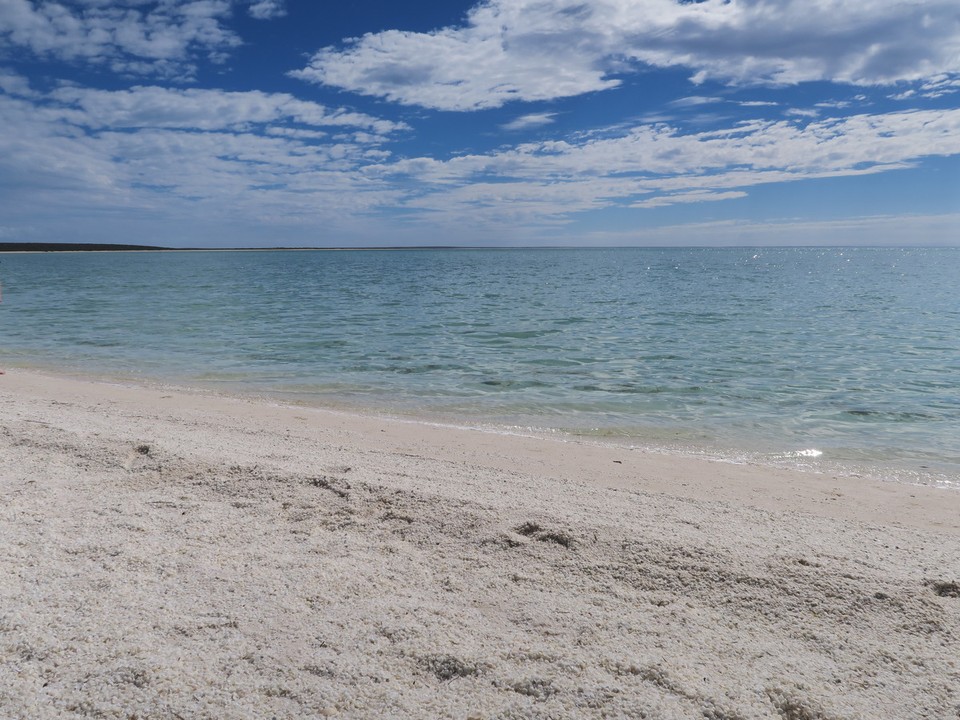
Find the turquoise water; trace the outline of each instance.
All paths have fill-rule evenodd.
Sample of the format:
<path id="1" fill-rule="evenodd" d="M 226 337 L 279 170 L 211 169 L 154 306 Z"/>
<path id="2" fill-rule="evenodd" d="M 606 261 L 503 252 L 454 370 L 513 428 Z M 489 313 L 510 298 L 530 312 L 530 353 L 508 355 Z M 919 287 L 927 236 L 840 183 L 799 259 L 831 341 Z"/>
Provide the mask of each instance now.
<path id="1" fill-rule="evenodd" d="M 374 410 L 463 424 L 544 429 L 762 461 L 841 464 L 910 480 L 951 482 L 960 475 L 960 249 L 633 249 L 314 251 L 8 254 L 0 256 L 0 363 L 120 378 L 168 382 L 274 395 L 285 400 Z"/>

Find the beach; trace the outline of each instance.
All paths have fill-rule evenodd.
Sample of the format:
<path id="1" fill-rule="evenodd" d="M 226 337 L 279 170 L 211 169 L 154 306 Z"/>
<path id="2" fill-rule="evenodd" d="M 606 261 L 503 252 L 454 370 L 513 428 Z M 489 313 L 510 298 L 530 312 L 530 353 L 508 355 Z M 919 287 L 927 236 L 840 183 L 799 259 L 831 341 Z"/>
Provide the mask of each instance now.
<path id="1" fill-rule="evenodd" d="M 0 381 L 0 712 L 4 718 L 442 718 L 941 718 L 960 717 L 960 491 L 727 462 L 555 436 L 541 437 L 458 428 L 153 385 L 140 388 L 8 368 Z"/>

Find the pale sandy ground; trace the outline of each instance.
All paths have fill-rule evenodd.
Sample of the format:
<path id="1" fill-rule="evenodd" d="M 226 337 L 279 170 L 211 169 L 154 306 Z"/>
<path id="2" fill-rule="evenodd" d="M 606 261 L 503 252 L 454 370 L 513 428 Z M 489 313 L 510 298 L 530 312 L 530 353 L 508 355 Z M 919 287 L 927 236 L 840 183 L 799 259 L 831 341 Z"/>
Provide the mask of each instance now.
<path id="1" fill-rule="evenodd" d="M 727 464 L 618 448 L 450 429 L 161 389 L 137 389 L 10 371 L 0 378 L 0 718 L 601 718 L 958 718 L 960 709 L 960 492 Z"/>

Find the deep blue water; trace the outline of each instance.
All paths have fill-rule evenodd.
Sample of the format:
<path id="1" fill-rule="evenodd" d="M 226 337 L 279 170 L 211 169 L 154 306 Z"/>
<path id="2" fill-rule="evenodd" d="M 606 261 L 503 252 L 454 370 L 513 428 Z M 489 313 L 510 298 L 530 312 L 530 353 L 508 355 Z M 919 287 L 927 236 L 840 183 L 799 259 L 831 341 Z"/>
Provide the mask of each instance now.
<path id="1" fill-rule="evenodd" d="M 813 448 L 824 454 L 813 463 L 833 461 L 907 478 L 960 477 L 960 249 L 776 249 L 633 249 L 314 251 L 8 254 L 0 256 L 0 363 L 127 379 L 156 380 L 276 395 L 288 400 L 375 410 L 458 423 L 546 428 L 648 445 L 695 449 L 731 457 L 781 461 Z"/>

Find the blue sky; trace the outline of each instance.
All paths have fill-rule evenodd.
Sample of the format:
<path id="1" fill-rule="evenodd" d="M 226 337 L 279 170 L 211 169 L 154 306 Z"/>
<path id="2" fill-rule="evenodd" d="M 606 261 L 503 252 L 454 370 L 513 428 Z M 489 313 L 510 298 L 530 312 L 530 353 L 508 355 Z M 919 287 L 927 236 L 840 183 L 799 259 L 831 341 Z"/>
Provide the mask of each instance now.
<path id="1" fill-rule="evenodd" d="M 178 246 L 960 244 L 960 9 L 955 0 L 495 0 L 483 3 L 362 0 L 341 4 L 301 0 L 0 0 L 0 242 L 118 242 Z"/>

